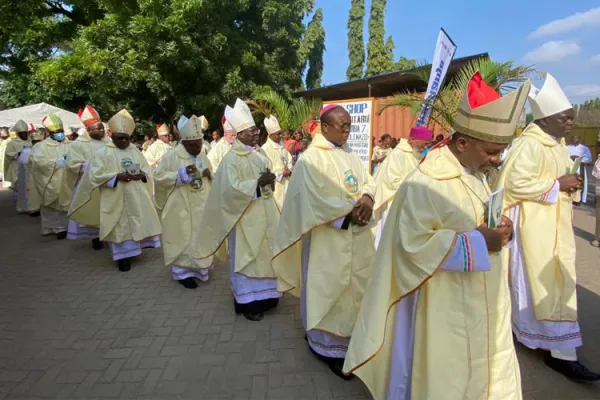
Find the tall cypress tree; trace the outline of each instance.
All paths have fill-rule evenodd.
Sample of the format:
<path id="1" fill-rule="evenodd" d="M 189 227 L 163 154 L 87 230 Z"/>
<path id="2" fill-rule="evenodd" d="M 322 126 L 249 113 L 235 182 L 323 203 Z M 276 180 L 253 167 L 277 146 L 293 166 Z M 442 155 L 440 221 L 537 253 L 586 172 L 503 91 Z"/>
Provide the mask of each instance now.
<path id="1" fill-rule="evenodd" d="M 321 79 L 323 71 L 323 57 L 325 49 L 325 30 L 322 24 L 323 18 L 323 11 L 320 7 L 315 13 L 312 20 L 307 26 L 306 39 L 305 37 L 308 52 L 307 56 L 307 60 L 309 67 L 306 78 L 306 87 L 309 89 L 317 88 L 321 86 Z"/>
<path id="2" fill-rule="evenodd" d="M 363 31 L 365 12 L 365 4 L 364 0 L 352 0 L 347 26 L 348 32 L 349 66 L 347 70 L 347 80 L 354 80 L 362 78 L 364 73 L 365 53 Z"/>
<path id="3" fill-rule="evenodd" d="M 385 14 L 386 0 L 372 0 L 369 23 L 369 40 L 368 47 L 367 68 L 365 76 L 373 76 L 388 71 L 388 69 L 393 62 L 393 59 L 390 60 L 384 41 L 385 31 L 384 20 Z"/>

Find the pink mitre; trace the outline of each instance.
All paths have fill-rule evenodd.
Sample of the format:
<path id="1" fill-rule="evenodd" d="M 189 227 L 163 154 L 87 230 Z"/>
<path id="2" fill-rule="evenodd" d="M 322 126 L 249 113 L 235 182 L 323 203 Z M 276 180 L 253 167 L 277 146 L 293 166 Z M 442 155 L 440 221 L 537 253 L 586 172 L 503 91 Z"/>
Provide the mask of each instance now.
<path id="1" fill-rule="evenodd" d="M 320 118 L 326 113 L 329 111 L 342 106 L 338 105 L 339 104 L 331 104 L 329 105 L 328 105 L 323 108 L 322 109 L 320 113 Z"/>
<path id="2" fill-rule="evenodd" d="M 411 139 L 427 141 L 432 141 L 433 139 L 433 132 L 429 129 L 425 127 L 417 126 L 411 129 L 409 137 Z"/>

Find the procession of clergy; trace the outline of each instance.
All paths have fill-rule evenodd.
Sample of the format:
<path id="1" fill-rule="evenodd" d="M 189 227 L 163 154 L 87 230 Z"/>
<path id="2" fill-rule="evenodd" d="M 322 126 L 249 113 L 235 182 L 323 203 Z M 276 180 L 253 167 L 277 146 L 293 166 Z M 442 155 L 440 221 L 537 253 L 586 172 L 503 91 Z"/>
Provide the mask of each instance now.
<path id="1" fill-rule="evenodd" d="M 145 249 L 161 247 L 174 279 L 190 290 L 210 278 L 210 269 L 228 267 L 235 311 L 252 321 L 260 321 L 266 312 L 275 308 L 284 292 L 301 298 L 301 316 L 309 349 L 337 375 L 347 380 L 358 375 L 376 400 L 465 399 L 522 399 L 521 378 L 512 335 L 525 346 L 545 352 L 545 364 L 575 381 L 596 381 L 600 376 L 577 361 L 576 348 L 582 345 L 576 302 L 575 242 L 572 224 L 572 202 L 582 186 L 582 179 L 570 172 L 573 162 L 563 141 L 574 123 L 574 109 L 555 79 L 548 74 L 540 91 L 528 82 L 504 97 L 488 86 L 476 72 L 464 94 L 450 137 L 432 147 L 433 133 L 425 127 L 414 127 L 372 176 L 346 144 L 351 130 L 351 115 L 339 104 L 323 107 L 319 124 L 313 124 L 313 142 L 293 166 L 275 115 L 263 121 L 270 138 L 259 148 L 259 130 L 246 103 L 238 99 L 233 108 L 227 106 L 222 122 L 225 136 L 208 150 L 203 138 L 207 124 L 204 117 L 182 118 L 177 125 L 181 140 L 173 147 L 160 138 L 169 134 L 166 126 L 159 128 L 159 140 L 142 153 L 130 141 L 136 122 L 125 109 L 108 120 L 109 137 L 98 113 L 89 105 L 79 114 L 87 132 L 67 145 L 61 120 L 53 114 L 41 121 L 50 134 L 45 140 L 29 133 L 29 124 L 20 121 L 12 129 L 18 137 L 5 146 L 5 172 L 16 185 L 17 212 L 41 212 L 42 234 L 90 240 L 97 251 L 107 242 L 120 271 L 129 271 L 133 259 Z M 487 227 L 487 207 L 491 192 L 504 188 L 504 215 L 496 228 Z M 535 121 L 515 140 L 517 122 L 528 97 Z M 486 172 L 496 171 L 491 187 Z M 500 154 L 509 149 L 500 166 Z"/>

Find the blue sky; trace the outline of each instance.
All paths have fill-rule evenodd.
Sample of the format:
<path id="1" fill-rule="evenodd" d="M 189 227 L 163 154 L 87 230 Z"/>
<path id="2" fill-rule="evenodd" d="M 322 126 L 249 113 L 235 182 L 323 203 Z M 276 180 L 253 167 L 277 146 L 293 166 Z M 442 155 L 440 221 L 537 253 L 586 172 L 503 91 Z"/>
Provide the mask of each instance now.
<path id="1" fill-rule="evenodd" d="M 600 96 L 600 16 L 600 0 L 505 0 L 493 3 L 476 0 L 451 1 L 445 0 L 424 0 L 418 1 L 388 0 L 386 14 L 386 35 L 392 35 L 396 46 L 396 58 L 401 55 L 421 61 L 431 61 L 439 29 L 443 26 L 458 47 L 456 57 L 488 52 L 493 59 L 499 61 L 513 61 L 517 63 L 535 66 L 554 75 L 561 84 L 573 103 L 580 103 L 587 99 Z M 345 82 L 348 62 L 347 41 L 347 22 L 350 0 L 316 0 L 316 7 L 323 7 L 326 36 L 326 50 L 324 64 L 323 85 Z M 366 48 L 368 20 L 371 0 L 366 0 L 365 43 Z"/>

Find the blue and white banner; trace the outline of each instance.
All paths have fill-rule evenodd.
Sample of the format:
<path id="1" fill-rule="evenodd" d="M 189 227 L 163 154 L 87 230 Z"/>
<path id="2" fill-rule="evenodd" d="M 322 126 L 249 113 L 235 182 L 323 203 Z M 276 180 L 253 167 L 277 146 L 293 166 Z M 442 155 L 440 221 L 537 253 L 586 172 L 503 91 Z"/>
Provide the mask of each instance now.
<path id="1" fill-rule="evenodd" d="M 417 126 L 426 126 L 431 115 L 432 110 L 431 106 L 435 100 L 442 86 L 450 64 L 456 52 L 456 44 L 450 38 L 445 31 L 441 28 L 438 38 L 433 58 L 431 72 L 427 90 L 425 94 L 426 104 L 424 104 L 420 112 L 417 122 Z"/>

